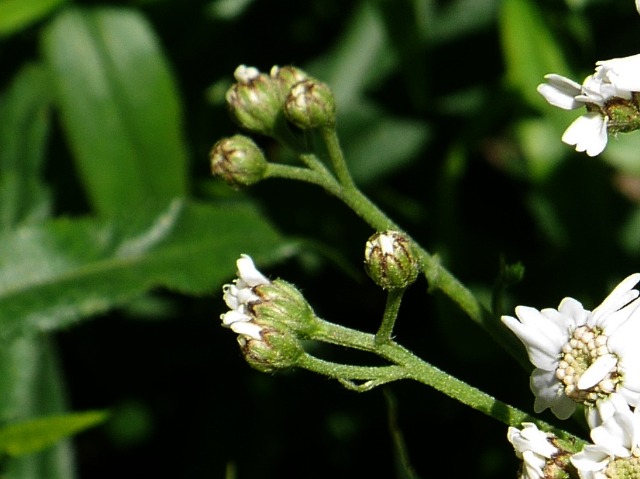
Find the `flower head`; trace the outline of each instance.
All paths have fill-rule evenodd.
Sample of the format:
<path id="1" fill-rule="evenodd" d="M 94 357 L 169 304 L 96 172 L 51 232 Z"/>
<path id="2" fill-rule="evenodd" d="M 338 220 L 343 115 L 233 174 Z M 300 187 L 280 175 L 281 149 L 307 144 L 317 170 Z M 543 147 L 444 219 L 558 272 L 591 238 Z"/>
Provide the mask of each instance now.
<path id="1" fill-rule="evenodd" d="M 571 461 L 583 479 L 627 479 L 640 477 L 640 409 L 631 410 L 627 404 L 624 408 L 617 407 L 613 412 L 604 419 L 603 423 L 591 430 L 591 437 L 594 443 L 584 447 L 582 451 L 573 455 Z"/>
<path id="2" fill-rule="evenodd" d="M 548 477 L 554 477 L 553 472 L 564 467 L 563 462 L 563 457 L 567 455 L 554 444 L 554 436 L 546 433 L 538 429 L 536 425 L 532 423 L 524 422 L 521 430 L 514 427 L 508 427 L 507 437 L 509 441 L 513 446 L 517 457 L 523 460 L 519 479 L 544 479 Z"/>
<path id="3" fill-rule="evenodd" d="M 303 352 L 300 340 L 309 336 L 315 327 L 317 318 L 311 308 L 302 295 L 294 286 L 280 279 L 271 281 L 258 270 L 249 256 L 243 254 L 237 261 L 238 277 L 230 284 L 223 285 L 223 299 L 230 310 L 221 315 L 222 324 L 238 334 L 238 341 L 246 360 L 254 367 L 265 372 L 292 367 Z"/>
<path id="4" fill-rule="evenodd" d="M 585 152 L 590 156 L 596 156 L 604 150 L 608 140 L 607 133 L 632 131 L 640 128 L 640 108 L 633 92 L 640 92 L 640 55 L 596 62 L 595 73 L 586 77 L 582 84 L 557 74 L 545 75 L 547 82 L 538 86 L 537 91 L 552 105 L 567 110 L 572 110 L 585 106 L 587 112 L 571 124 L 562 137 L 562 141 L 576 147 L 576 151 Z"/>
<path id="5" fill-rule="evenodd" d="M 635 273 L 623 280 L 598 307 L 591 311 L 585 309 L 580 302 L 572 298 L 563 298 L 557 310 L 551 308 L 540 310 L 525 306 L 516 307 L 516 318 L 504 315 L 501 320 L 523 343 L 535 368 L 531 376 L 530 385 L 535 397 L 534 410 L 539 413 L 548 408 L 560 419 L 567 419 L 574 411 L 578 402 L 592 408 L 599 401 L 607 400 L 613 393 L 620 393 L 628 403 L 634 406 L 640 403 L 640 350 L 635 343 L 640 332 L 639 292 L 633 288 L 640 280 L 640 273 Z"/>

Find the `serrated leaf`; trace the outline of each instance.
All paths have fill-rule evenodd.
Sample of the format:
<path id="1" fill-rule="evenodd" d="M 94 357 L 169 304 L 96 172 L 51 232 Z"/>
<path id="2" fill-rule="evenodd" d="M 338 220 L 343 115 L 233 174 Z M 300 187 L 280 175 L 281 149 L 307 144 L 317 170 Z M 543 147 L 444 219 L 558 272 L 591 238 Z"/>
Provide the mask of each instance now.
<path id="1" fill-rule="evenodd" d="M 530 105 L 542 111 L 548 110 L 549 106 L 543 98 L 536 90 L 537 86 L 544 81 L 544 74 L 555 73 L 570 76 L 570 70 L 559 47 L 541 14 L 538 5 L 530 0 L 504 0 L 502 4 L 499 20 L 507 73 L 507 79 L 510 85 L 515 88 Z"/>
<path id="2" fill-rule="evenodd" d="M 80 319 L 124 303 L 153 288 L 162 287 L 190 294 L 214 293 L 214 289 L 233 276 L 236 260 L 240 253 L 254 254 L 257 260 L 271 258 L 278 247 L 283 245 L 283 239 L 261 216 L 258 211 L 246 204 L 228 204 L 218 206 L 188 203 L 176 200 L 162 211 L 133 211 L 130 217 L 107 221 L 92 219 L 56 219 L 41 225 L 24 227 L 0 237 L 0 337 L 8 337 L 20 332 L 55 330 Z"/>
<path id="3" fill-rule="evenodd" d="M 66 0 L 0 0 L 0 36 L 8 35 L 18 31 L 30 25 L 48 14 L 56 8 L 66 2 Z"/>
<path id="4" fill-rule="evenodd" d="M 97 425 L 107 420 L 107 413 L 103 411 L 86 411 L 78 413 L 72 413 L 63 415 L 39 418 L 8 425 L 0 428 L 0 452 L 14 457 L 35 453 L 56 444 L 60 440 Z"/>
<path id="5" fill-rule="evenodd" d="M 0 100 L 0 183 L 0 229 L 9 228 L 22 221 L 30 219 L 40 219 L 48 215 L 50 202 L 47 190 L 43 183 L 41 170 L 50 123 L 50 103 L 49 84 L 45 69 L 40 65 L 30 64 L 22 68 Z"/>
<path id="6" fill-rule="evenodd" d="M 42 49 L 51 73 L 51 79 L 64 127 L 89 199 L 98 212 L 112 214 L 131 208 L 157 203 L 186 193 L 187 158 L 182 129 L 181 107 L 173 77 L 153 31 L 144 18 L 134 11 L 123 9 L 69 9 L 54 20 L 42 35 Z"/>

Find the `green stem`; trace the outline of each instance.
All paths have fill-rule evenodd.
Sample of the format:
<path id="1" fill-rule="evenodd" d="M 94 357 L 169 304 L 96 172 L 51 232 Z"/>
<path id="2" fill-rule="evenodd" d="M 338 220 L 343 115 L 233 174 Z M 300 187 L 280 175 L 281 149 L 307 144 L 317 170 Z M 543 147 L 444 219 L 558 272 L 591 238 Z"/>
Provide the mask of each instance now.
<path id="1" fill-rule="evenodd" d="M 335 193 L 341 190 L 336 180 L 327 171 L 326 173 L 313 169 L 294 166 L 275 163 L 268 163 L 267 169 L 265 173 L 265 178 L 281 178 L 302 181 L 314 184 L 323 187 L 327 192 Z"/>
<path id="2" fill-rule="evenodd" d="M 487 309 L 482 306 L 473 293 L 469 290 L 445 268 L 441 265 L 437 257 L 431 254 L 414 240 L 356 187 L 348 173 L 339 173 L 346 168 L 346 163 L 338 142 L 335 130 L 323 131 L 323 136 L 333 164 L 339 177 L 341 187 L 336 188 L 336 184 L 322 185 L 329 192 L 341 200 L 376 231 L 383 231 L 391 229 L 401 232 L 407 236 L 416 246 L 425 276 L 431 289 L 436 288 L 440 290 L 457 304 L 475 322 L 485 329 L 494 340 L 526 369 L 530 370 L 530 364 L 526 357 L 522 348 L 502 325 Z"/>
<path id="3" fill-rule="evenodd" d="M 403 373 L 395 369 L 386 369 L 382 367 L 372 367 L 337 365 L 330 363 L 325 367 L 311 369 L 339 379 L 362 379 L 362 380 L 387 382 L 391 376 L 397 376 L 397 379 L 408 378 L 430 386 L 452 398 L 510 426 L 520 427 L 522 422 L 533 422 L 541 429 L 553 432 L 559 438 L 575 441 L 577 446 L 584 444 L 583 440 L 553 426 L 501 401 L 439 369 L 418 357 L 408 350 L 391 340 L 383 343 L 375 340 L 377 336 L 318 319 L 317 328 L 312 335 L 312 339 L 361 350 L 375 354 L 387 360 L 395 366 L 402 368 Z M 339 375 L 343 371 L 348 375 L 344 377 Z M 373 373 L 381 373 L 376 378 Z"/>
<path id="4" fill-rule="evenodd" d="M 323 375 L 344 380 L 353 380 L 370 381 L 375 380 L 377 385 L 392 381 L 409 377 L 408 373 L 405 368 L 396 365 L 384 366 L 357 366 L 331 362 L 317 358 L 308 354 L 304 354 L 298 361 L 299 366 Z"/>
<path id="5" fill-rule="evenodd" d="M 404 288 L 400 289 L 390 290 L 388 293 L 387 300 L 382 322 L 375 336 L 375 342 L 379 344 L 390 342 L 393 329 L 396 319 L 398 315 L 400 306 L 405 290 Z"/>
<path id="6" fill-rule="evenodd" d="M 352 177 L 347 167 L 346 162 L 339 143 L 337 132 L 335 128 L 321 128 L 320 133 L 327 149 L 327 151 L 338 180 L 343 187 L 348 189 L 355 187 Z"/>

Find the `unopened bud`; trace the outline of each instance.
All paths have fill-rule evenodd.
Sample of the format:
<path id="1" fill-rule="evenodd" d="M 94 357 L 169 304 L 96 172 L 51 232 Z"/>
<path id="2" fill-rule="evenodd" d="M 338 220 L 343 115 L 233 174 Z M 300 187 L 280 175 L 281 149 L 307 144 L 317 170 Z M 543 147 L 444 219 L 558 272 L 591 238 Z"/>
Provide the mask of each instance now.
<path id="1" fill-rule="evenodd" d="M 309 304 L 299 290 L 293 285 L 281 279 L 276 279 L 268 284 L 257 286 L 254 290 L 260 301 L 253 305 L 252 309 L 258 321 L 265 324 L 282 323 L 299 335 L 305 337 L 310 335 L 316 327 L 317 317 Z"/>
<path id="2" fill-rule="evenodd" d="M 365 246 L 365 270 L 374 282 L 385 290 L 389 290 L 406 288 L 416 280 L 420 270 L 420 265 L 413 244 L 400 232 L 390 230 L 385 232 L 379 232 L 370 237 Z"/>
<path id="3" fill-rule="evenodd" d="M 238 341 L 242 353 L 246 361 L 254 368 L 262 372 L 269 373 L 290 368 L 296 366 L 299 358 L 305 352 L 298 340 L 292 332 L 273 328 L 266 327 L 262 329 L 260 339 L 256 339 L 249 336 L 238 335 Z"/>
<path id="4" fill-rule="evenodd" d="M 270 76 L 279 84 L 283 97 L 283 103 L 289 92 L 294 85 L 304 80 L 310 79 L 307 73 L 300 69 L 292 66 L 285 66 L 281 67 L 277 66 L 273 66 L 270 72 Z"/>
<path id="5" fill-rule="evenodd" d="M 283 96 L 279 84 L 268 75 L 261 73 L 255 68 L 242 65 L 234 71 L 234 76 L 237 81 L 226 93 L 226 99 L 232 116 L 241 127 L 256 133 L 271 135 L 275 128 L 282 114 L 283 102 Z"/>
<path id="6" fill-rule="evenodd" d="M 225 182 L 234 187 L 249 186 L 263 179 L 268 165 L 267 161 L 263 153 L 251 138 L 241 135 L 235 135 L 231 137 L 222 139 L 215 144 L 210 153 L 210 163 L 212 175 L 221 177 Z"/>
<path id="7" fill-rule="evenodd" d="M 331 127 L 335 126 L 336 116 L 336 109 L 335 102 L 332 91 L 328 85 L 315 79 L 308 79 L 297 83 L 291 88 L 285 104 L 285 112 L 287 119 L 297 126 L 302 129 L 309 129 Z"/>

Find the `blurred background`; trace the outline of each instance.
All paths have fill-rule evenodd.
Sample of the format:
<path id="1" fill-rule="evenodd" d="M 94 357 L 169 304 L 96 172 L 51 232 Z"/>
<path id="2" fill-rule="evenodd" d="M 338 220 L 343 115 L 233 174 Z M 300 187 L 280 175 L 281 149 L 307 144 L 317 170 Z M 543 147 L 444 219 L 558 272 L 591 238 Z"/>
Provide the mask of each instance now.
<path id="1" fill-rule="evenodd" d="M 221 285 L 234 277 L 237 255 L 249 252 L 264 273 L 296 284 L 322 318 L 373 333 L 381 320 L 386 296 L 363 273 L 364 243 L 373 232 L 342 204 L 313 186 L 275 179 L 235 192 L 209 175 L 208 153 L 215 141 L 240 131 L 229 117 L 223 98 L 240 63 L 267 71 L 274 65 L 297 65 L 331 86 L 337 99 L 338 129 L 349 166 L 363 191 L 429 250 L 488 306 L 502 264 L 522 264 L 523 280 L 509 288 L 494 316 L 512 313 L 515 304 L 554 308 L 567 295 L 593 309 L 617 282 L 640 269 L 640 133 L 619 134 L 600 157 L 590 158 L 559 141 L 563 131 L 580 113 L 554 110 L 534 90 L 547 73 L 559 73 L 581 82 L 598 61 L 640 52 L 640 19 L 631 0 L 306 0 L 132 0 L 126 1 L 0 0 L 0 340 L 0 414 L 3 424 L 62 411 L 109 410 L 109 420 L 54 449 L 0 463 L 6 478 L 155 478 L 430 477 L 448 467 L 450 477 L 516 477 L 518 463 L 506 438 L 506 426 L 423 385 L 401 381 L 366 393 L 349 392 L 336 382 L 300 370 L 269 376 L 252 370 L 242 359 L 233 333 L 220 327 Z M 427 361 L 508 403 L 531 412 L 533 403 L 526 372 L 445 296 L 430 293 L 422 278 L 406 294 L 394 338 Z M 268 138 L 255 138 L 272 160 L 288 161 L 287 152 Z M 344 351 L 325 350 L 323 357 L 344 358 Z M 367 357 L 345 358 L 365 364 Z M 574 424 L 561 425 L 581 435 Z M 405 449 L 396 448 L 401 433 Z"/>

